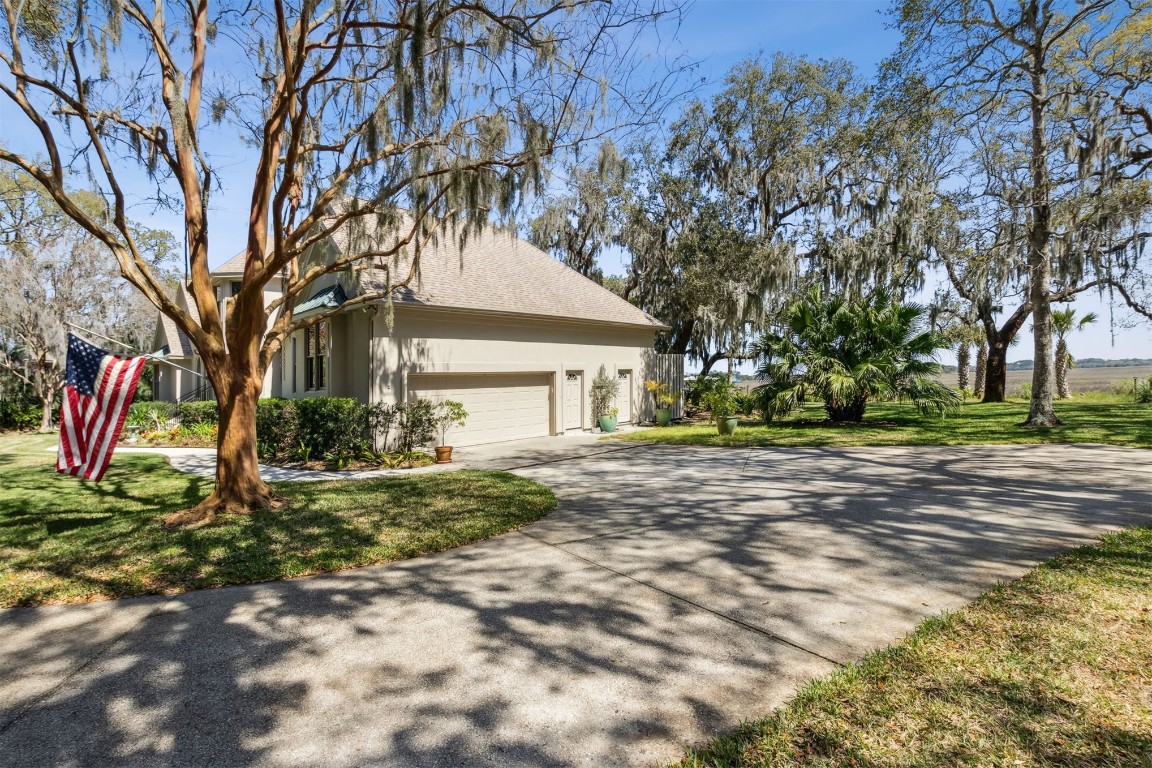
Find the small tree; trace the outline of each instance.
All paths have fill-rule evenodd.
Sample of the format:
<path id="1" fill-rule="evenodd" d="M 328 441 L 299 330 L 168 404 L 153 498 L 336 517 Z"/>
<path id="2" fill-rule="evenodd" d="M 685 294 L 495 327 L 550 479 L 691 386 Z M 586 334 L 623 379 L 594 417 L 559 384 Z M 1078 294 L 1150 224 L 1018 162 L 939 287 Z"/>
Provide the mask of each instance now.
<path id="1" fill-rule="evenodd" d="M 449 428 L 453 426 L 461 428 L 465 426 L 468 413 L 461 402 L 450 400 L 446 400 L 439 403 L 436 407 L 436 424 L 440 437 L 440 446 L 447 445 L 446 434 Z"/>
<path id="2" fill-rule="evenodd" d="M 1068 336 L 1074 331 L 1083 330 L 1086 326 L 1096 322 L 1098 318 L 1097 314 L 1091 312 L 1076 320 L 1076 311 L 1072 307 L 1065 310 L 1056 310 L 1052 311 L 1053 331 L 1057 338 L 1057 343 L 1055 355 L 1057 394 L 1059 399 L 1069 399 L 1070 393 L 1067 378 L 1067 370 L 1074 365 L 1074 360 L 1068 349 L 1067 342 Z"/>
<path id="3" fill-rule="evenodd" d="M 609 414 L 614 408 L 614 402 L 619 393 L 620 386 L 618 380 L 608 375 L 605 365 L 601 365 L 590 387 L 591 410 L 593 419 L 597 420 L 601 417 Z"/>
<path id="4" fill-rule="evenodd" d="M 829 418 L 836 422 L 862 422 L 868 400 L 908 398 L 922 413 L 935 412 L 942 415 L 955 409 L 961 401 L 957 392 L 932 379 L 941 369 L 930 357 L 947 343 L 936 333 L 924 328 L 924 307 L 899 303 L 883 290 L 861 299 L 850 300 L 841 295 L 826 299 L 814 288 L 787 309 L 782 332 L 763 335 L 753 347 L 762 362 L 756 375 L 767 382 L 761 389 L 767 401 L 766 416 L 795 409 L 810 395 L 822 399 Z"/>

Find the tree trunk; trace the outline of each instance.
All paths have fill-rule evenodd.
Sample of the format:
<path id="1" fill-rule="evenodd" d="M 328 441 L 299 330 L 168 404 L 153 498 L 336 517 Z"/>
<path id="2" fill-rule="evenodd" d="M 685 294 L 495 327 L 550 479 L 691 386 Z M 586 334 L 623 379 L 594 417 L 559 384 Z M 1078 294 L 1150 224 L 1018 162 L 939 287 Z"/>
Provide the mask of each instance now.
<path id="1" fill-rule="evenodd" d="M 985 389 L 987 358 L 988 360 L 988 350 L 987 345 L 982 343 L 979 347 L 977 352 L 973 394 L 974 398 L 978 400 L 983 398 Z"/>
<path id="2" fill-rule="evenodd" d="M 1032 305 L 1032 326 L 1034 341 L 1034 365 L 1029 416 L 1022 426 L 1035 427 L 1053 427 L 1061 424 L 1053 409 L 1054 355 L 1053 350 L 1053 323 L 1051 309 L 1051 264 L 1049 256 L 1049 244 L 1051 237 L 1050 179 L 1048 165 L 1048 138 L 1046 132 L 1046 116 L 1047 90 L 1045 56 L 1046 52 L 1040 20 L 1041 9 L 1037 0 L 1032 0 L 1030 6 L 1036 39 L 1032 49 L 1031 72 L 1031 135 L 1030 158 L 1031 194 L 1031 218 L 1028 235 L 1029 294 Z"/>
<path id="3" fill-rule="evenodd" d="M 981 317 L 984 326 L 987 346 L 982 403 L 1004 402 L 1006 395 L 1006 359 L 1007 351 L 1032 309 L 1031 302 L 1027 302 L 1016 309 L 1000 328 L 996 326 L 992 314 L 988 311 L 983 311 Z"/>
<path id="4" fill-rule="evenodd" d="M 283 502 L 260 477 L 255 424 L 256 409 L 262 382 L 258 378 L 238 382 L 231 392 L 223 391 L 224 397 L 218 398 L 219 410 L 215 487 L 212 493 L 194 508 L 167 516 L 163 522 L 169 526 L 205 525 L 213 522 L 222 514 L 241 514 L 276 508 Z"/>
<path id="5" fill-rule="evenodd" d="M 206 372 L 216 394 L 219 411 L 215 487 L 212 493 L 194 508 L 170 515 L 163 520 L 167 526 L 211 524 L 220 514 L 245 513 L 278 508 L 283 502 L 259 476 L 256 427 L 256 410 L 263 383 L 264 371 L 260 364 L 259 351 L 264 323 L 262 297 L 257 293 L 260 302 L 238 299 L 233 307 L 228 333 L 228 353 L 213 357 L 203 356 Z"/>
<path id="6" fill-rule="evenodd" d="M 867 396 L 860 396 L 847 403 L 842 403 L 831 401 L 825 401 L 825 408 L 830 420 L 834 422 L 847 422 L 858 423 L 862 421 L 865 413 L 867 401 Z"/>
<path id="7" fill-rule="evenodd" d="M 1007 343 L 1000 340 L 988 346 L 983 396 L 982 403 L 997 403 L 1004 402 L 1006 395 L 1006 363 Z"/>
<path id="8" fill-rule="evenodd" d="M 671 335 L 669 340 L 668 353 L 684 355 L 689 347 L 696 322 L 695 318 L 691 318 L 687 322 L 672 330 Z"/>
<path id="9" fill-rule="evenodd" d="M 970 350 L 969 342 L 963 341 L 959 344 L 957 363 L 957 380 L 958 388 L 963 391 L 968 390 L 969 386 Z"/>
<path id="10" fill-rule="evenodd" d="M 1069 356 L 1066 342 L 1063 338 L 1057 342 L 1055 357 L 1055 372 L 1057 395 L 1058 399 L 1070 399 L 1070 394 L 1067 379 L 1067 373 L 1069 362 Z"/>
<path id="11" fill-rule="evenodd" d="M 704 354 L 702 361 L 702 367 L 699 375 L 703 376 L 708 374 L 716 363 L 727 356 L 722 352 L 719 351 L 710 355 Z"/>
<path id="12" fill-rule="evenodd" d="M 40 398 L 42 405 L 42 420 L 40 428 L 40 432 L 51 432 L 53 429 L 53 401 L 54 399 L 52 395 L 45 396 L 41 395 Z"/>

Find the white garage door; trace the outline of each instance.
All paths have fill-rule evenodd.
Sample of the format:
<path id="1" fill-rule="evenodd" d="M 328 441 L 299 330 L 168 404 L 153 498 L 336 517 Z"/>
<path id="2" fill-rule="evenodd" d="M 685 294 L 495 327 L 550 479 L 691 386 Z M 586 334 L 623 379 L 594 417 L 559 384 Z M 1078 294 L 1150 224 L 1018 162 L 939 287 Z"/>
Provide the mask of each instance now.
<path id="1" fill-rule="evenodd" d="M 450 427 L 447 436 L 447 445 L 462 446 L 550 435 L 551 411 L 550 374 L 528 374 L 413 374 L 408 377 L 408 397 L 410 401 L 423 398 L 433 401 L 453 400 L 461 402 L 468 413 L 465 427 Z"/>

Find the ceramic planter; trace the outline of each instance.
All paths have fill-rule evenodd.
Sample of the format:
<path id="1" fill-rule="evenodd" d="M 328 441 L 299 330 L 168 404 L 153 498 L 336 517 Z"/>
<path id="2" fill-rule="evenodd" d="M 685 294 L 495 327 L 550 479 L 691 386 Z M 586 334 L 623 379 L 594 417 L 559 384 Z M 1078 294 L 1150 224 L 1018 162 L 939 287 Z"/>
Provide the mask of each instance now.
<path id="1" fill-rule="evenodd" d="M 435 448 L 436 462 L 438 464 L 446 464 L 452 462 L 452 456 L 453 446 L 439 446 Z"/>
<path id="2" fill-rule="evenodd" d="M 672 418 L 672 409 L 657 409 L 655 412 L 655 421 L 660 426 L 667 426 L 671 424 Z"/>
<path id="3" fill-rule="evenodd" d="M 599 416 L 598 423 L 602 432 L 609 433 L 616 431 L 618 420 L 617 416 L 606 416 Z"/>
<path id="4" fill-rule="evenodd" d="M 736 417 L 728 417 L 726 418 L 717 418 L 716 424 L 717 422 L 718 433 L 721 435 L 733 435 L 740 420 Z"/>

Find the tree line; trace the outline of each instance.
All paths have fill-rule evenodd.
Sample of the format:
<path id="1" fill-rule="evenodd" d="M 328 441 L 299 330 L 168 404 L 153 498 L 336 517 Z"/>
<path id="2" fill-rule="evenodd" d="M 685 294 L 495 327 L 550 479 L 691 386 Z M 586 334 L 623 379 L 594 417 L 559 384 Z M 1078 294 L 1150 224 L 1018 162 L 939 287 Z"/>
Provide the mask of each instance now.
<path id="1" fill-rule="evenodd" d="M 568 190 L 546 202 L 530 229 L 537 244 L 673 326 L 660 342 L 665 351 L 688 354 L 706 373 L 721 361 L 749 359 L 756 340 L 779 329 L 792 303 L 816 286 L 828 294 L 892 293 L 902 298 L 924 291 L 934 277 L 944 284 L 931 301 L 932 322 L 957 346 L 964 376 L 976 349 L 978 390 L 987 403 L 1006 397 L 1007 352 L 1030 320 L 1035 359 L 1029 426 L 1058 424 L 1052 402 L 1068 360 L 1059 306 L 1090 290 L 1110 295 L 1144 319 L 1152 319 L 1152 297 L 1145 246 L 1150 234 L 1152 117 L 1147 108 L 1152 52 L 1148 2 L 912 2 L 894 2 L 888 17 L 903 39 L 873 78 L 865 77 L 850 62 L 783 55 L 753 57 L 732 67 L 715 97 L 691 101 L 667 131 L 667 139 L 622 150 L 604 145 L 591 161 L 567 169 Z M 625 253 L 625 274 L 604 276 L 595 257 L 610 245 Z"/>

